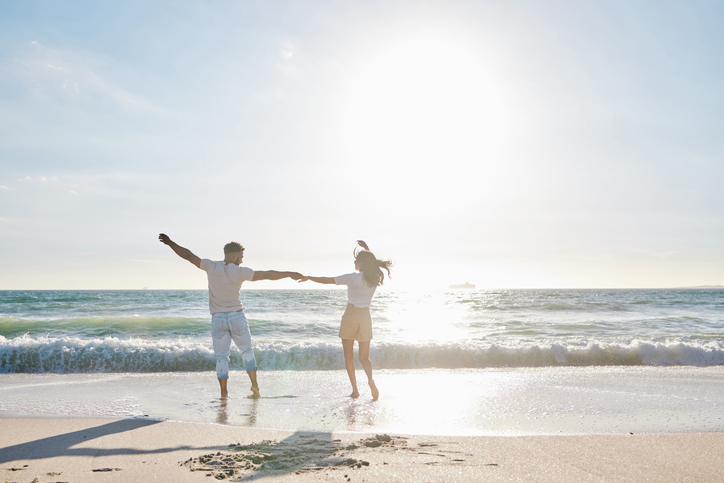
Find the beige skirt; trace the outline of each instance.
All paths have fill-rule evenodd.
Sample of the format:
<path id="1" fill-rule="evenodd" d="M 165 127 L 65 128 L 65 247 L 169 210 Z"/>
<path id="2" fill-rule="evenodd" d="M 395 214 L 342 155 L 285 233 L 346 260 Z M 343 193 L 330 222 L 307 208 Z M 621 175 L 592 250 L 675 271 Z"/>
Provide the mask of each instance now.
<path id="1" fill-rule="evenodd" d="M 359 342 L 369 342 L 372 338 L 372 328 L 370 312 L 369 308 L 357 308 L 352 304 L 348 304 L 342 318 L 339 334 L 340 339 L 355 340 Z"/>

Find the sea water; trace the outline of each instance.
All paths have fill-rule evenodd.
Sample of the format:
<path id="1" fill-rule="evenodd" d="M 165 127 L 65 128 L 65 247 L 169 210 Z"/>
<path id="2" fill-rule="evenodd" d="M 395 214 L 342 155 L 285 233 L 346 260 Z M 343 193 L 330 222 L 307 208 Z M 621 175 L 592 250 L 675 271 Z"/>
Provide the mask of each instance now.
<path id="1" fill-rule="evenodd" d="M 350 392 L 337 330 L 346 301 L 344 290 L 241 290 L 250 325 L 264 399 L 257 401 L 240 398 L 224 403 L 218 402 L 206 291 L 0 291 L 0 415 L 142 416 L 288 429 L 347 430 L 388 430 L 434 434 L 521 434 L 635 431 L 724 431 L 720 408 L 724 395 L 724 289 L 639 290 L 454 290 L 428 293 L 387 291 L 383 286 L 372 303 L 374 334 L 370 354 L 383 396 L 373 403 L 365 392 L 364 373 L 357 374 L 363 396 L 358 401 L 343 397 Z M 238 350 L 232 349 L 231 394 L 245 395 L 248 384 Z"/>
<path id="2" fill-rule="evenodd" d="M 370 350 L 377 369 L 406 369 L 632 365 L 663 366 L 678 365 L 707 366 L 724 365 L 724 290 L 492 290 L 415 293 L 379 291 L 373 303 L 374 339 Z M 91 373 L 209 371 L 216 365 L 210 342 L 210 318 L 206 291 L 0 291 L 0 373 Z M 346 300 L 344 290 L 242 290 L 242 296 L 260 370 L 339 370 L 343 363 L 337 331 Z M 232 369 L 243 367 L 237 351 L 232 352 Z"/>

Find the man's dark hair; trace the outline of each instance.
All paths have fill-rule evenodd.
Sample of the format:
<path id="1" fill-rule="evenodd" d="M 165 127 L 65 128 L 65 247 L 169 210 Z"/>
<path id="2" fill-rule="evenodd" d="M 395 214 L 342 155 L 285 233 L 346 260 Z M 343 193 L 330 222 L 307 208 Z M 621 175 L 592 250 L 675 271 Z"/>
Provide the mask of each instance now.
<path id="1" fill-rule="evenodd" d="M 236 242 L 230 242 L 224 246 L 224 253 L 226 254 L 238 252 L 243 252 L 244 248 L 240 243 Z"/>

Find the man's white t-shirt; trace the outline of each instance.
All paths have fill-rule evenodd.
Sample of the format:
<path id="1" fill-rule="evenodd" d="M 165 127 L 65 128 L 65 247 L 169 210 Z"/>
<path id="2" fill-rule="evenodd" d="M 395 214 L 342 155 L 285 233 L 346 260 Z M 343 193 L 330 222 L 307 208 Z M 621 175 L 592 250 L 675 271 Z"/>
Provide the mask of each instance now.
<path id="1" fill-rule="evenodd" d="M 255 271 L 246 267 L 241 267 L 231 263 L 225 264 L 225 261 L 214 261 L 207 259 L 201 259 L 200 268 L 207 272 L 209 295 L 209 307 L 211 314 L 222 312 L 233 312 L 241 310 L 243 306 L 240 299 L 240 289 L 243 282 L 252 280 Z"/>
<path id="2" fill-rule="evenodd" d="M 369 308 L 377 286 L 370 287 L 366 282 L 362 273 L 360 272 L 354 272 L 334 277 L 334 280 L 337 285 L 348 285 L 348 304 L 352 304 L 358 308 Z"/>

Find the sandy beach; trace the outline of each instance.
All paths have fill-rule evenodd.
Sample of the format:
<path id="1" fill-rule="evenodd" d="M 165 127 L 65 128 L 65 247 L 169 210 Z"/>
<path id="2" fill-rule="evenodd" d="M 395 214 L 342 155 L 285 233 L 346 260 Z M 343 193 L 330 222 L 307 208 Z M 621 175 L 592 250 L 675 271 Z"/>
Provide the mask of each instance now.
<path id="1" fill-rule="evenodd" d="M 244 378 L 234 373 L 232 400 L 218 401 L 212 373 L 130 374 L 9 374 L 0 376 L 0 481 L 31 483 L 102 481 L 243 481 L 260 478 L 271 481 L 552 481 L 722 481 L 724 477 L 724 435 L 721 411 L 724 371 L 718 368 L 608 368 L 602 367 L 442 371 L 378 371 L 378 383 L 385 391 L 379 401 L 371 401 L 368 393 L 356 400 L 341 396 L 347 388 L 344 374 L 319 371 L 263 372 L 263 398 L 247 399 Z M 430 392 L 430 388 L 447 388 L 444 392 Z"/>
<path id="2" fill-rule="evenodd" d="M 705 433 L 481 437 L 384 434 L 290 432 L 265 430 L 204 423 L 159 422 L 139 419 L 0 418 L 0 481 L 16 482 L 195 481 L 243 481 L 261 479 L 268 481 L 396 481 L 400 482 L 509 480 L 528 481 L 721 481 L 724 477 L 724 433 Z"/>

